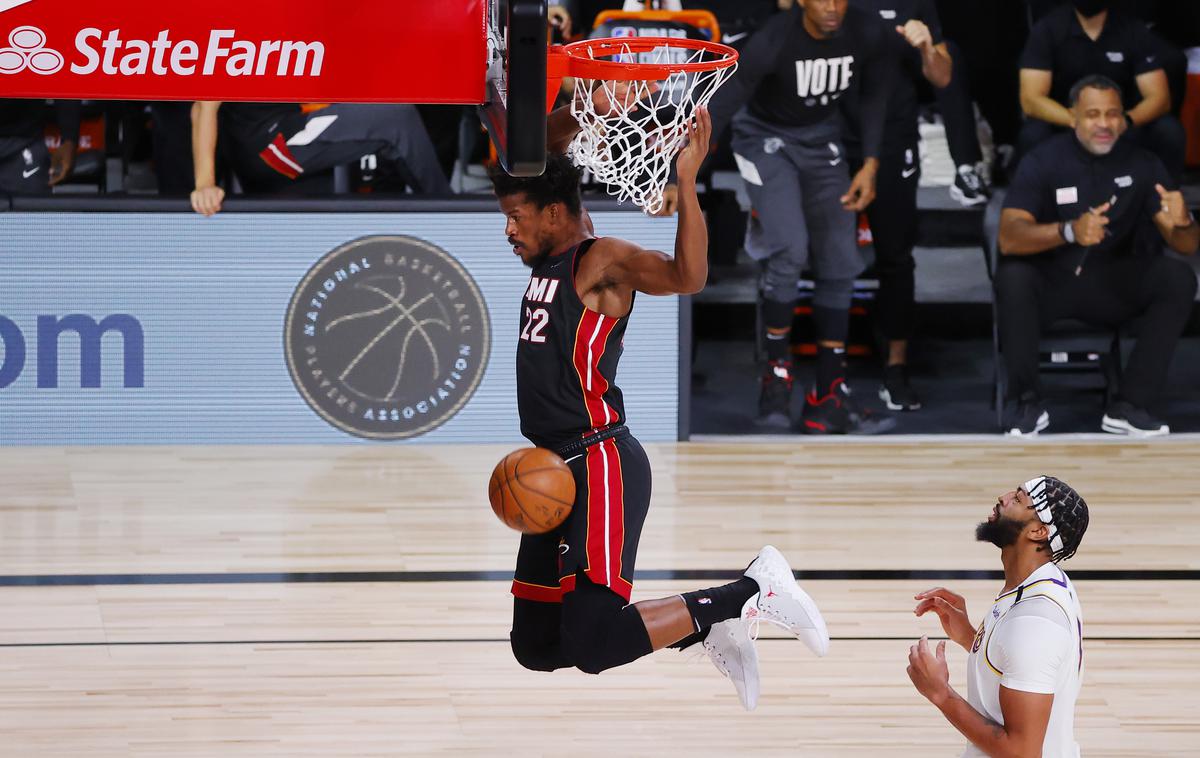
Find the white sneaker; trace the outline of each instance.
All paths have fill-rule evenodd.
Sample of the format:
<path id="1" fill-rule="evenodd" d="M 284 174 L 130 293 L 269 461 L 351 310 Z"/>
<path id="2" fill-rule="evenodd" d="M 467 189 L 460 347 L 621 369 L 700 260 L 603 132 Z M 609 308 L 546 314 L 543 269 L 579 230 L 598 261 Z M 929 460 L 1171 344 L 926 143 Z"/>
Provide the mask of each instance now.
<path id="1" fill-rule="evenodd" d="M 755 709 L 760 690 L 757 652 L 749 633 L 749 623 L 740 619 L 730 619 L 713 625 L 702 644 L 714 666 L 733 683 L 743 707 L 749 712 Z"/>
<path id="2" fill-rule="evenodd" d="M 775 547 L 768 545 L 763 548 L 744 573 L 758 583 L 760 591 L 747 600 L 741 612 L 741 619 L 753 621 L 767 621 L 791 632 L 818 656 L 824 656 L 828 651 L 830 640 L 824 620 L 814 601 L 798 585 L 794 578 L 794 574 L 786 559 Z"/>

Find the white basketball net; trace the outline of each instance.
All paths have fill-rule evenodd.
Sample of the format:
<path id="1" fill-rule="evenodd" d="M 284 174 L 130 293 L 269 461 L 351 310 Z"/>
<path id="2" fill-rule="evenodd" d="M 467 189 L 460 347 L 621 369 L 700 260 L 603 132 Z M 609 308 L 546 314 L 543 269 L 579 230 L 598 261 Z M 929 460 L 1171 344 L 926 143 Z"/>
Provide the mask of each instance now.
<path id="1" fill-rule="evenodd" d="M 650 215 L 659 212 L 663 205 L 663 190 L 669 179 L 673 160 L 685 143 L 689 123 L 697 108 L 707 104 L 717 90 L 736 69 L 735 65 L 699 72 L 674 72 L 660 82 L 577 78 L 571 110 L 581 129 L 568 148 L 567 155 L 577 166 L 588 171 L 620 201 L 631 201 Z M 646 64 L 673 64 L 712 61 L 724 56 L 712 51 L 663 46 L 646 53 L 632 53 L 626 45 L 619 54 L 595 56 L 599 59 Z M 596 98 L 603 92 L 611 108 L 597 107 Z"/>

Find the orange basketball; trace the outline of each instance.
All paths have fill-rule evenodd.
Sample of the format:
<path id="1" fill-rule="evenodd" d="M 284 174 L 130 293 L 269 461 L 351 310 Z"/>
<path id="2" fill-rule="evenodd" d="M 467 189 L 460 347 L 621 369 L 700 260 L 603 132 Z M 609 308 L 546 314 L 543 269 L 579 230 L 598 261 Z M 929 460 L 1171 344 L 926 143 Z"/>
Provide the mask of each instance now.
<path id="1" fill-rule="evenodd" d="M 509 527 L 526 534 L 539 534 L 549 532 L 563 523 L 570 513 L 575 497 L 575 483 L 573 474 L 567 464 L 552 451 L 536 447 L 516 450 L 500 461 L 493 471 L 489 485 L 489 499 L 494 512 Z"/>

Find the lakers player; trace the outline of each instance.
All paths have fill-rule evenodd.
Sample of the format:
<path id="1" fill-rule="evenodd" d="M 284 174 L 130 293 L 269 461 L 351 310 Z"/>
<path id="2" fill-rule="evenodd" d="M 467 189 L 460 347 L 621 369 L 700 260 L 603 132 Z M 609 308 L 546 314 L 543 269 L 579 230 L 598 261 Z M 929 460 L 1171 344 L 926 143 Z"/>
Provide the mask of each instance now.
<path id="1" fill-rule="evenodd" d="M 948 637 L 969 651 L 967 700 L 954 691 L 949 684 L 944 640 L 933 653 L 924 638 L 910 649 L 908 675 L 916 686 L 971 743 L 962 756 L 1043 756 L 1047 758 L 1077 758 L 1080 751 L 1073 734 L 1074 711 L 1082 676 L 1082 613 L 1072 582 L 1057 564 L 1075 554 L 1090 520 L 1085 500 L 1073 489 L 1055 477 L 1039 476 L 1000 497 L 990 518 L 976 527 L 977 539 L 993 543 L 1000 549 L 1006 584 L 976 630 L 972 629 L 963 597 L 940 587 L 916 595 L 918 616 L 931 611 L 937 614 Z"/>

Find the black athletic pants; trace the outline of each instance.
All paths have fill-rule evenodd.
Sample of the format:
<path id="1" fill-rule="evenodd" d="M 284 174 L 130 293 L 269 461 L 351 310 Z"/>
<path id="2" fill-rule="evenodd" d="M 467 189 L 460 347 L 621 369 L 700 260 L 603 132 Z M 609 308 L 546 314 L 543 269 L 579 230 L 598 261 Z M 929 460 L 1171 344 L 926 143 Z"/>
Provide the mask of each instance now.
<path id="1" fill-rule="evenodd" d="M 1018 399 L 1025 393 L 1040 395 L 1038 376 L 1038 343 L 1041 329 L 1058 319 L 1072 318 L 1104 326 L 1118 326 L 1139 319 L 1137 341 L 1122 378 L 1118 396 L 1140 408 L 1147 408 L 1161 393 L 1175 346 L 1190 314 L 1197 289 L 1196 276 L 1186 263 L 1164 256 L 1109 255 L 1089 257 L 1078 277 L 1074 274 L 1080 255 L 1042 255 L 1002 257 L 995 278 L 1001 344 L 1007 370 L 1009 399 Z"/>
<path id="2" fill-rule="evenodd" d="M 866 211 L 872 234 L 875 257 L 875 268 L 879 281 L 876 324 L 886 340 L 908 340 L 912 335 L 915 319 L 915 263 L 913 252 L 917 237 L 917 191 L 921 174 L 915 113 L 911 120 L 903 119 L 902 123 L 889 122 L 876 179 L 876 197 Z M 855 170 L 861 165 L 859 144 L 847 142 Z"/>

